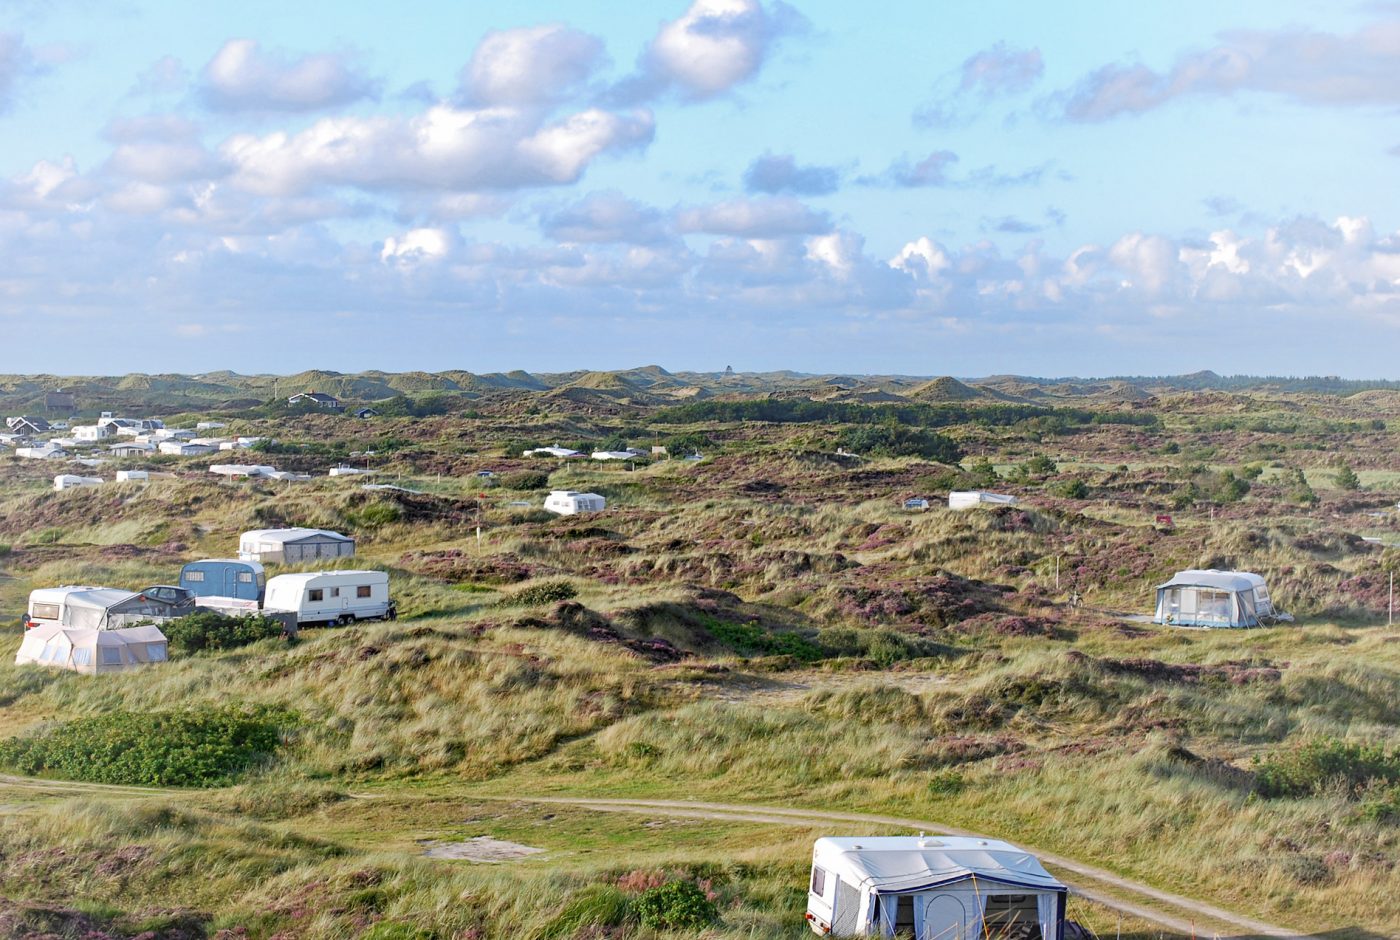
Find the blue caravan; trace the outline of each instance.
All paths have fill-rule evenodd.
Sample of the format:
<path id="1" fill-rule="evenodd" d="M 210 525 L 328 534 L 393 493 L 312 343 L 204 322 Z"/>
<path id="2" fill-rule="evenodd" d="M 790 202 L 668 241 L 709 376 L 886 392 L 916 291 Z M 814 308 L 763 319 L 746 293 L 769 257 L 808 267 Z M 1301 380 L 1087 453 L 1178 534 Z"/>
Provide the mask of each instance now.
<path id="1" fill-rule="evenodd" d="M 212 559 L 192 562 L 182 567 L 179 578 L 179 586 L 192 591 L 196 598 L 216 597 L 250 601 L 260 606 L 264 598 L 266 579 L 264 568 L 260 563 L 230 559 Z"/>

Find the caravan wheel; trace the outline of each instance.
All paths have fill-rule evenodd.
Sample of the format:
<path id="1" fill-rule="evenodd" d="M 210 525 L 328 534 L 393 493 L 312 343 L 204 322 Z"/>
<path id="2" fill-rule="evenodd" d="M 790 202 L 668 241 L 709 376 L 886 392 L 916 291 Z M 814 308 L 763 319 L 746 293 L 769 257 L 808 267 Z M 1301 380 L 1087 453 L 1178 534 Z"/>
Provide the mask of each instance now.
<path id="1" fill-rule="evenodd" d="M 351 615 L 347 614 L 343 614 L 336 618 L 335 622 L 337 626 L 345 627 L 350 625 L 353 623 L 355 618 Z"/>

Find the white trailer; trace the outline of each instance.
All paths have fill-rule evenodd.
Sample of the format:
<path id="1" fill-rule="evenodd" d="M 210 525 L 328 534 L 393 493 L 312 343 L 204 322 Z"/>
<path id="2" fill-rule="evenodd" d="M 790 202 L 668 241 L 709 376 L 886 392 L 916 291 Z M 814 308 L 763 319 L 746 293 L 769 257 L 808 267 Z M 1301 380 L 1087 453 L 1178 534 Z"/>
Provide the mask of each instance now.
<path id="1" fill-rule="evenodd" d="M 1001 494 L 983 491 L 954 491 L 949 493 L 948 504 L 949 508 L 955 510 L 964 510 L 987 506 L 999 506 L 1014 505 L 1018 502 L 1015 496 L 1007 494 Z"/>
<path id="2" fill-rule="evenodd" d="M 338 570 L 279 575 L 268 580 L 263 607 L 267 613 L 295 613 L 298 624 L 317 623 L 332 623 L 343 625 L 366 619 L 397 619 L 396 603 L 389 596 L 389 577 L 385 572 L 369 570 Z"/>
<path id="3" fill-rule="evenodd" d="M 560 490 L 551 492 L 544 502 L 544 509 L 561 515 L 567 515 L 591 512 L 602 512 L 605 508 L 606 500 L 599 494 Z"/>

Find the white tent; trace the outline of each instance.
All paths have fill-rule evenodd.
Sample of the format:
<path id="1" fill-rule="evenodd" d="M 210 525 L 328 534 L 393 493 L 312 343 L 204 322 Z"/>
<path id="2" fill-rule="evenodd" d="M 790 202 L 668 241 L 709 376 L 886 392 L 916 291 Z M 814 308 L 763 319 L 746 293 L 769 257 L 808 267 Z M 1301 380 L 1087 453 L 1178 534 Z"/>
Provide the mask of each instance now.
<path id="1" fill-rule="evenodd" d="M 168 657 L 167 637 L 155 626 L 144 626 L 113 630 L 103 630 L 67 627 L 47 622 L 26 632 L 15 659 L 17 665 L 34 663 L 66 669 L 85 674 L 116 672 L 146 664 L 166 661 Z"/>
<path id="2" fill-rule="evenodd" d="M 1176 573 L 1171 580 L 1157 587 L 1157 602 L 1153 622 L 1181 626 L 1218 627 L 1255 627 L 1268 620 L 1291 619 L 1288 615 L 1276 611 L 1264 580 L 1260 575 L 1248 572 L 1188 569 Z"/>
<path id="3" fill-rule="evenodd" d="M 241 534 L 238 554 L 239 560 L 265 563 L 294 563 L 316 559 L 354 556 L 355 540 L 333 531 L 305 528 L 252 530 Z"/>
<path id="4" fill-rule="evenodd" d="M 807 918 L 815 931 L 840 936 L 912 934 L 918 940 L 975 940 L 1021 925 L 1034 926 L 1041 940 L 1062 940 L 1067 887 L 1047 872 L 1035 857 L 1006 842 L 963 837 L 910 837 L 821 838 L 815 842 Z"/>
<path id="5" fill-rule="evenodd" d="M 949 508 L 957 510 L 976 508 L 980 506 L 1014 505 L 1017 501 L 1015 496 L 982 491 L 954 491 L 949 493 L 948 504 Z"/>

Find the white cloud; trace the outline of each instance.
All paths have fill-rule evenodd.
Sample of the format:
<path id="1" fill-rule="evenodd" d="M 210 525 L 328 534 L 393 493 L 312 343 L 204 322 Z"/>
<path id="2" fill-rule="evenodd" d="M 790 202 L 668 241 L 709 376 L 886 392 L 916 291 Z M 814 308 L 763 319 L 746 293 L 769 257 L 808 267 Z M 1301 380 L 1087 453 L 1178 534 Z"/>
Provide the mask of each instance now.
<path id="1" fill-rule="evenodd" d="M 1018 49 L 1009 47 L 1002 41 L 975 54 L 964 61 L 961 71 L 960 91 L 978 93 L 984 97 L 1023 92 L 1036 82 L 1044 72 L 1044 61 L 1038 48 Z"/>
<path id="2" fill-rule="evenodd" d="M 788 235 L 821 233 L 830 230 L 830 221 L 824 213 L 818 213 L 792 197 L 776 197 L 755 199 L 739 198 L 706 206 L 678 210 L 676 217 L 677 228 L 683 232 L 734 235 L 750 238 L 763 238 Z"/>
<path id="3" fill-rule="evenodd" d="M 590 162 L 601 154 L 628 150 L 650 143 L 654 126 L 651 112 L 638 111 L 625 114 L 589 109 L 544 124 L 538 114 L 508 107 L 466 109 L 440 104 L 414 117 L 323 118 L 299 133 L 276 132 L 265 136 L 237 135 L 224 142 L 220 154 L 233 168 L 235 183 L 249 191 L 266 194 L 300 193 L 322 186 L 350 185 L 370 190 L 392 189 L 485 190 L 568 184 L 578 180 Z"/>
<path id="4" fill-rule="evenodd" d="M 446 257 L 452 248 L 454 241 L 453 235 L 445 229 L 437 228 L 421 228 L 411 230 L 401 235 L 387 238 L 380 253 L 380 260 L 402 266 L 409 266 L 438 261 Z"/>
<path id="5" fill-rule="evenodd" d="M 1204 51 L 1184 54 L 1164 73 L 1139 64 L 1106 64 L 1054 98 L 1059 109 L 1069 120 L 1091 122 L 1150 110 L 1187 95 L 1228 95 L 1245 91 L 1273 94 L 1309 105 L 1358 106 L 1374 105 L 1392 107 L 1400 103 L 1400 17 L 1376 21 L 1348 34 L 1333 34 L 1297 26 L 1274 30 L 1236 30 L 1221 34 L 1219 44 Z"/>
<path id="6" fill-rule="evenodd" d="M 785 36 L 804 30 L 807 22 L 792 8 L 778 1 L 766 8 L 756 0 L 695 0 L 680 18 L 664 23 L 643 54 L 640 73 L 623 83 L 618 92 L 624 99 L 649 97 L 673 88 L 694 101 L 720 96 L 753 79 L 761 70 L 776 43 Z"/>
<path id="7" fill-rule="evenodd" d="M 596 37 L 561 24 L 490 32 L 482 39 L 462 74 L 462 90 L 465 100 L 478 105 L 532 105 L 558 102 L 585 82 L 604 61 L 604 45 Z"/>
<path id="8" fill-rule="evenodd" d="M 809 166 L 799 166 L 792 155 L 766 154 L 752 162 L 745 172 L 743 179 L 746 190 L 751 193 L 757 192 L 775 195 L 782 193 L 811 196 L 831 194 L 839 188 L 841 173 L 834 167 L 813 165 Z"/>
<path id="9" fill-rule="evenodd" d="M 343 105 L 373 95 L 376 84 L 350 65 L 344 56 L 336 54 L 309 54 L 295 60 L 263 50 L 257 40 L 233 39 L 225 43 L 203 70 L 201 91 L 206 102 L 218 111 L 271 111 L 302 112 Z"/>
<path id="10" fill-rule="evenodd" d="M 547 236 L 559 242 L 578 243 L 625 243 L 637 245 L 656 245 L 670 240 L 674 237 L 669 230 L 662 212 L 625 197 L 616 190 L 591 194 L 576 202 L 546 214 L 542 219 L 542 228 Z"/>

